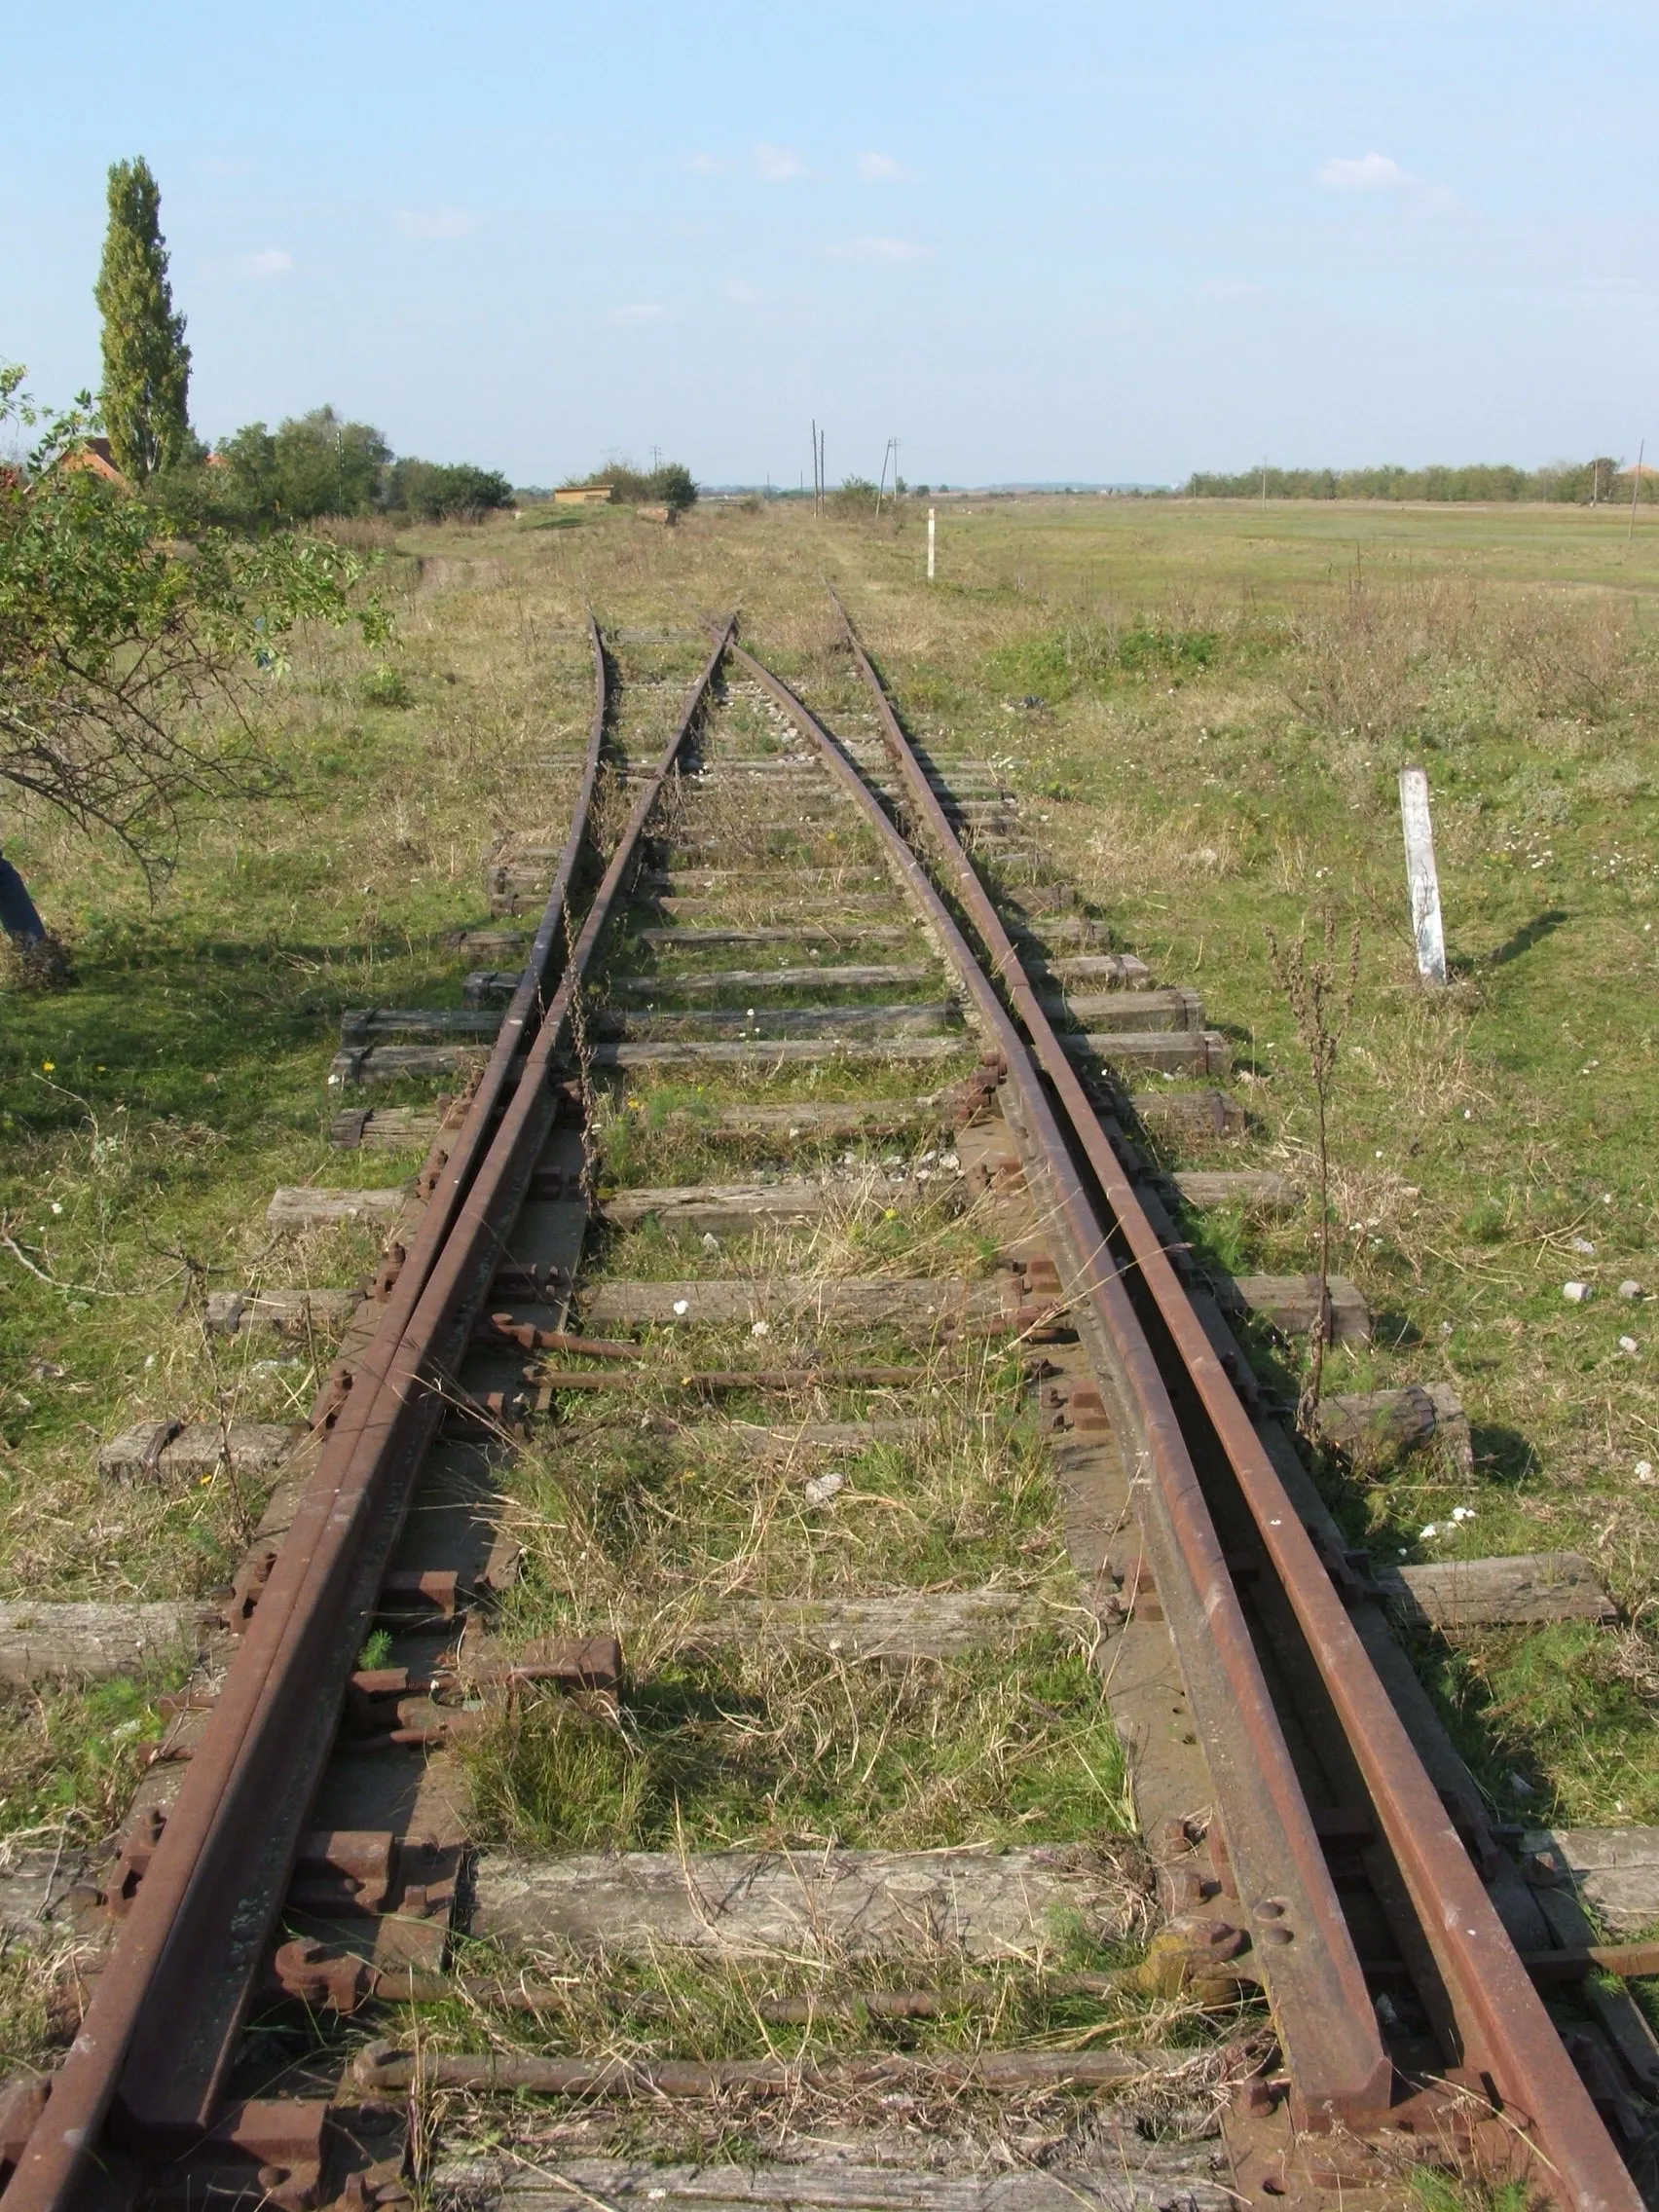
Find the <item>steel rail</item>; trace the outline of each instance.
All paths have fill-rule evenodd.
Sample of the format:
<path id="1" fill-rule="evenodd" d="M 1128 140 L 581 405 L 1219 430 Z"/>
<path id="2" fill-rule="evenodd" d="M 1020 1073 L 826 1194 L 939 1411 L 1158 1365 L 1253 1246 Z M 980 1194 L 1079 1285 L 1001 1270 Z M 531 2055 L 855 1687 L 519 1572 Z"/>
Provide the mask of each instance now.
<path id="1" fill-rule="evenodd" d="M 1121 1373 L 1168 1515 L 1171 1550 L 1183 1563 L 1216 1655 L 1220 1679 L 1214 1716 L 1244 1722 L 1250 1747 L 1228 1780 L 1228 1848 L 1243 1896 L 1252 1906 L 1269 1899 L 1277 1910 L 1261 1918 L 1291 1932 L 1263 1961 L 1283 2018 L 1304 2119 L 1316 2124 L 1360 2120 L 1386 2107 L 1392 2076 L 1346 1923 L 1167 1389 L 1138 1328 L 1117 1262 L 1069 1153 L 1028 1050 L 924 867 L 842 747 L 787 685 L 738 645 L 733 655 L 814 741 L 880 838 L 884 854 L 921 907 L 1004 1063 L 1047 1184 L 1043 1206 L 1069 1245 L 1073 1299 L 1088 1301 L 1108 1341 L 1122 1348 Z"/>
<path id="2" fill-rule="evenodd" d="M 61 2212 L 129 2201 L 139 2185 L 138 2159 L 186 2154 L 207 2136 L 294 1857 L 298 1835 L 334 1737 L 348 1674 L 373 1612 L 378 1586 L 424 1455 L 442 1418 L 448 1372 L 462 1356 L 558 1106 L 551 1079 L 578 988 L 637 860 L 645 825 L 697 719 L 729 640 L 728 621 L 653 774 L 636 803 L 522 1066 L 498 1050 L 473 1103 L 424 1227 L 332 1433 L 328 1436 L 92 2001 L 2 2200 L 6 2212 Z M 521 1043 L 534 1017 L 547 970 L 533 955 L 515 997 Z M 584 793 L 591 803 L 604 720 L 603 647 L 595 625 L 596 715 Z M 587 829 L 573 825 L 553 895 L 564 904 Z M 562 916 L 549 912 L 535 942 L 548 963 Z"/>
<path id="3" fill-rule="evenodd" d="M 1398 1714 L 1297 1511 L 1039 1001 L 1011 939 L 913 752 L 880 679 L 839 601 L 830 591 L 852 651 L 876 703 L 884 739 L 915 814 L 925 825 L 1079 1141 L 1116 1225 L 1242 1495 L 1338 1714 L 1466 2040 L 1465 2063 L 1490 2073 L 1505 2101 L 1526 2116 L 1567 2201 L 1583 2212 L 1633 2212 L 1641 2200 Z"/>

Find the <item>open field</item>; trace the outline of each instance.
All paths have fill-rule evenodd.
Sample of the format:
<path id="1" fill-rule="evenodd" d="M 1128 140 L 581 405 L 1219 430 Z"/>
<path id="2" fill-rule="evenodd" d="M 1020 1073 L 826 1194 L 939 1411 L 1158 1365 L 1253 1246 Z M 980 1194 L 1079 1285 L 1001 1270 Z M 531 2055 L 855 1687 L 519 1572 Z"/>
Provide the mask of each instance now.
<path id="1" fill-rule="evenodd" d="M 1452 1381 L 1475 1423 L 1473 1480 L 1433 1461 L 1330 1474 L 1346 1527 L 1383 1562 L 1576 1547 L 1624 1605 L 1627 1623 L 1458 1635 L 1420 1655 L 1498 1812 L 1525 1820 L 1659 1822 L 1659 1662 L 1649 1626 L 1659 1546 L 1659 1494 L 1635 1470 L 1659 1455 L 1649 1306 L 1618 1297 L 1627 1277 L 1659 1291 L 1654 1207 L 1655 749 L 1659 672 L 1647 606 L 1659 576 L 1651 518 L 1574 510 L 1421 510 L 1079 501 L 949 503 L 940 514 L 940 583 L 922 582 L 922 520 L 815 522 L 798 508 L 701 511 L 671 535 L 608 511 L 564 527 L 412 533 L 389 554 L 382 581 L 400 624 L 391 684 L 338 640 L 304 654 L 275 713 L 293 800 L 197 826 L 155 911 L 115 862 L 42 821 L 7 822 L 6 847 L 76 951 L 80 983 L 52 997 L 7 990 L 0 1018 L 1 1210 L 19 1252 L 0 1248 L 0 1596 L 192 1595 L 223 1583 L 261 1499 L 222 1477 L 191 1495 L 110 1489 L 94 1471 L 98 1445 L 138 1419 L 302 1420 L 327 1357 L 305 1346 L 215 1346 L 201 1324 L 203 1293 L 240 1280 L 344 1282 L 370 1271 L 378 1238 L 362 1228 L 273 1240 L 263 1207 L 278 1183 L 402 1181 L 420 1153 L 329 1154 L 327 1070 L 343 1007 L 457 1004 L 459 965 L 442 933 L 485 921 L 483 865 L 498 847 L 558 841 L 588 696 L 583 597 L 619 635 L 642 733 L 652 674 L 667 720 L 703 648 L 677 630 L 738 601 L 754 643 L 834 724 L 858 700 L 820 584 L 837 582 L 916 733 L 1000 758 L 1040 837 L 1158 979 L 1192 981 L 1234 1045 L 1250 1132 L 1195 1163 L 1309 1169 L 1310 1090 L 1266 947 L 1329 907 L 1360 928 L 1361 973 L 1336 1103 L 1338 1261 L 1382 1316 L 1375 1345 L 1331 1355 L 1328 1388 Z M 117 1804 L 155 1718 L 145 1693 L 121 1686 L 8 1707 L 6 1826 L 47 1826 L 72 1805 L 93 1831 Z M 1409 756 L 1430 769 L 1455 984 L 1429 1002 L 1413 978 L 1393 776 Z M 1209 1217 L 1204 1234 L 1235 1272 L 1299 1272 L 1313 1263 L 1312 1213 L 1273 1222 Z M 1588 1305 L 1563 1300 L 1568 1277 L 1595 1285 Z"/>

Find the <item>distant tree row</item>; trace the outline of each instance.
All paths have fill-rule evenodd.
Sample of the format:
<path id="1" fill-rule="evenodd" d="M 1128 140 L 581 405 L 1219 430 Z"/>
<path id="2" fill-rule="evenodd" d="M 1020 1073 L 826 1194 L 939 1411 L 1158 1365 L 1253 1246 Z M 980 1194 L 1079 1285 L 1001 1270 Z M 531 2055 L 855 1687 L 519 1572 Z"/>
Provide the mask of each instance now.
<path id="1" fill-rule="evenodd" d="M 1235 474 L 1195 473 L 1184 488 L 1188 497 L 1247 498 L 1268 498 L 1466 502 L 1556 501 L 1564 503 L 1629 502 L 1637 476 L 1608 456 L 1578 462 L 1562 461 L 1530 471 L 1503 464 L 1439 465 L 1416 469 L 1388 466 L 1346 470 L 1259 468 Z M 1644 502 L 1659 499 L 1659 472 L 1643 469 L 1638 494 Z"/>

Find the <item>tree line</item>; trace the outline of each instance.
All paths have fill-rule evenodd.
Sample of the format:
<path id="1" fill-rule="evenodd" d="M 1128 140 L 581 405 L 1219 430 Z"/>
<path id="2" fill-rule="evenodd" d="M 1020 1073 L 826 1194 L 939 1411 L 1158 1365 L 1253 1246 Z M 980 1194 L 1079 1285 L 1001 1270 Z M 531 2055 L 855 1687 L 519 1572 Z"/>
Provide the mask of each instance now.
<path id="1" fill-rule="evenodd" d="M 1545 501 L 1578 504 L 1630 502 L 1634 488 L 1642 501 L 1659 500 L 1659 471 L 1626 469 L 1610 456 L 1558 462 L 1531 471 L 1504 464 L 1435 465 L 1415 469 L 1388 465 L 1344 470 L 1261 467 L 1234 474 L 1196 472 L 1183 488 L 1186 496 L 1196 498 L 1507 503 Z"/>
<path id="2" fill-rule="evenodd" d="M 394 456 L 382 431 L 325 406 L 270 426 L 253 422 L 209 450 L 190 424 L 187 324 L 173 304 L 157 181 L 142 159 L 115 164 L 108 172 L 108 228 L 94 292 L 101 318 L 102 387 L 65 408 L 42 407 L 26 391 L 22 367 L 0 362 L 0 438 L 27 446 L 15 465 L 0 464 L 0 792 L 52 808 L 119 843 L 153 885 L 171 868 L 182 812 L 195 800 L 255 797 L 282 787 L 261 728 L 265 697 L 285 673 L 287 639 L 302 624 L 352 625 L 374 646 L 389 642 L 390 620 L 364 584 L 373 561 L 314 523 L 378 514 L 424 520 L 482 514 L 513 499 L 508 479 L 494 470 Z M 25 979 L 61 980 L 68 965 L 15 866 L 0 855 L 0 931 L 11 938 Z M 618 498 L 681 510 L 697 498 L 690 472 L 676 462 L 645 473 L 618 466 L 601 474 Z"/>
<path id="3" fill-rule="evenodd" d="M 327 405 L 282 422 L 274 432 L 263 421 L 248 424 L 178 471 L 159 491 L 176 505 L 187 501 L 229 525 L 256 528 L 319 519 L 385 514 L 430 522 L 477 516 L 511 505 L 513 490 L 505 475 L 467 463 L 442 464 L 411 457 L 396 458 L 381 431 L 370 424 L 345 420 Z"/>
<path id="4" fill-rule="evenodd" d="M 382 432 L 372 424 L 343 420 L 330 405 L 285 420 L 273 432 L 264 422 L 250 423 L 209 450 L 191 428 L 188 400 L 191 358 L 183 317 L 172 305 L 166 246 L 160 227 L 160 189 L 145 160 L 113 164 L 108 175 L 108 228 L 94 295 L 100 312 L 103 378 L 97 408 L 111 461 L 136 494 L 166 508 L 172 520 L 254 531 L 333 516 L 389 513 L 426 522 L 484 513 L 510 504 L 513 488 L 499 471 L 395 457 Z"/>

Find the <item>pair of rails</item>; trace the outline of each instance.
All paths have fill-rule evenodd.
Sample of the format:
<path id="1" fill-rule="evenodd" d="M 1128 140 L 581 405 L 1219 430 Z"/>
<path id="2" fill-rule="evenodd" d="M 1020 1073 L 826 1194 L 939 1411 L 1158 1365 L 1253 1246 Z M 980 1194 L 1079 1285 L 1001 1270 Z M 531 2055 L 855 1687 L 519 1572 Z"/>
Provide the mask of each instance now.
<path id="1" fill-rule="evenodd" d="M 333 1382 L 313 1470 L 86 2012 L 0 2197 L 2 2212 L 84 2212 L 138 2202 L 156 2172 L 226 2139 L 274 2173 L 291 2169 L 318 2130 L 315 2109 L 278 2103 L 227 2113 L 226 2084 L 280 1913 L 300 1840 L 415 1484 L 554 1124 L 579 996 L 637 870 L 654 809 L 684 760 L 723 664 L 740 666 L 806 737 L 871 832 L 949 964 L 984 1044 L 982 1071 L 1025 1145 L 1027 1181 L 1059 1267 L 1062 1293 L 1138 1463 L 1141 1533 L 1207 1763 L 1235 1917 L 1270 2002 L 1294 2120 L 1308 2130 L 1456 2143 L 1494 2173 L 1527 2172 L 1541 2195 L 1581 2212 L 1634 2212 L 1641 2198 L 1494 1906 L 1468 1839 L 1458 1832 L 1378 1671 L 1349 1589 L 1297 1509 L 868 657 L 837 602 L 847 646 L 869 690 L 901 797 L 891 808 L 803 702 L 744 648 L 728 619 L 576 925 L 612 696 L 609 663 L 593 618 L 594 714 L 571 828 L 523 972 L 461 1126 L 431 1155 L 420 1233 L 387 1278 L 373 1341 Z M 1413 2079 L 1390 2048 L 1378 1995 L 1405 1977 L 1433 2027 L 1440 2062 Z"/>

